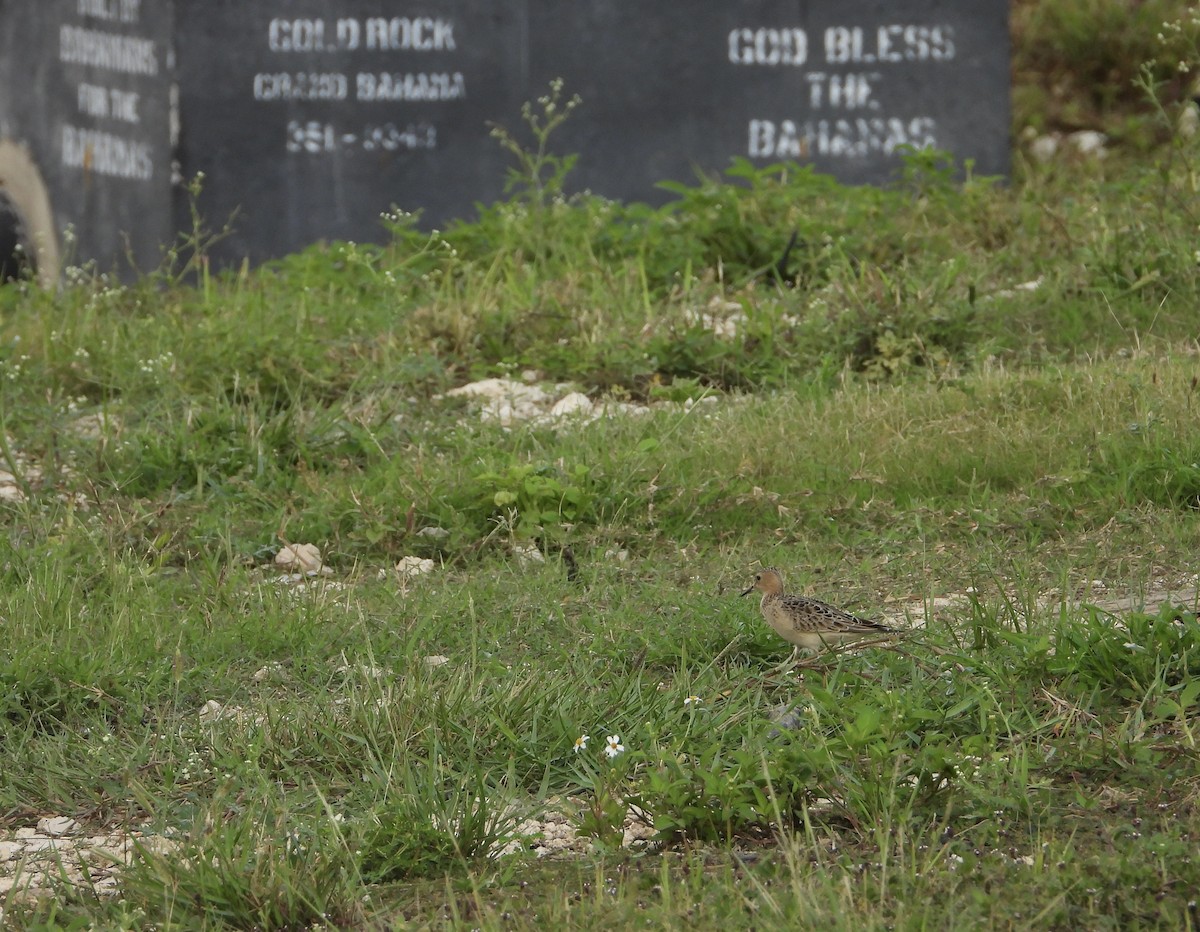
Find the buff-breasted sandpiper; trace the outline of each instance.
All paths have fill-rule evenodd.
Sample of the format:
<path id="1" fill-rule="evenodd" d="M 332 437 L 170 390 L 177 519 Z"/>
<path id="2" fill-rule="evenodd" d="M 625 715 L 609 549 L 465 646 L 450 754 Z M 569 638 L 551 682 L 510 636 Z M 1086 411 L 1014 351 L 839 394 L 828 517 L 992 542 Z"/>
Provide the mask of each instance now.
<path id="1" fill-rule="evenodd" d="M 800 648 L 815 650 L 877 636 L 899 635 L 903 632 L 877 622 L 860 618 L 814 598 L 785 594 L 782 576 L 778 569 L 766 568 L 757 573 L 752 584 L 740 594 L 744 596 L 756 590 L 762 592 L 761 609 L 763 616 L 774 631 L 794 646 L 790 662 L 795 660 Z"/>

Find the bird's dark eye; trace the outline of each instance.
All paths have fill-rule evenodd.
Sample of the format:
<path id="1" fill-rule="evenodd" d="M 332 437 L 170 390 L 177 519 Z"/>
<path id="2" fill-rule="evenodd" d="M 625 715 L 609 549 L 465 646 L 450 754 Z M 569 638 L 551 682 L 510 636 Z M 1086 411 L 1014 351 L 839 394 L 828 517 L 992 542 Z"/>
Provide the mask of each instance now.
<path id="1" fill-rule="evenodd" d="M 762 576 L 761 572 L 760 574 L 756 574 L 755 579 L 756 582 L 761 581 L 762 577 Z"/>

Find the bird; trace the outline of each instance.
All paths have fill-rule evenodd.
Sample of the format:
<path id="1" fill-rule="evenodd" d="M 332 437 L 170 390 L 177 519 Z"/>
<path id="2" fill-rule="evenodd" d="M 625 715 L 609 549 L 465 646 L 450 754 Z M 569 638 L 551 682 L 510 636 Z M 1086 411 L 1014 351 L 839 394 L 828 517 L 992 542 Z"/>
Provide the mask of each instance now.
<path id="1" fill-rule="evenodd" d="M 763 593 L 760 606 L 763 615 L 770 627 L 794 647 L 788 662 L 794 662 L 801 648 L 815 650 L 876 636 L 890 636 L 902 634 L 900 630 L 850 614 L 818 599 L 785 594 L 782 574 L 777 568 L 766 568 L 756 574 L 752 584 L 740 593 L 743 597 L 756 590 Z"/>

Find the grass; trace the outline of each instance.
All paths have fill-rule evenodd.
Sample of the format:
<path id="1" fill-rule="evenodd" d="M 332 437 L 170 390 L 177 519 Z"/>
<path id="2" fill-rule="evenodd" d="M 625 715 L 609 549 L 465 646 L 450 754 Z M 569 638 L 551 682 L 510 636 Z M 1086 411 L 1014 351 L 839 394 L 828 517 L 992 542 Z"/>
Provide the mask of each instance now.
<path id="1" fill-rule="evenodd" d="M 0 896 L 11 927 L 307 928 L 794 925 L 838 928 L 1194 926 L 1195 922 L 1197 593 L 1199 479 L 1195 143 L 1163 131 L 1165 144 L 1119 150 L 1101 164 L 1022 165 L 1012 185 L 956 176 L 935 156 L 914 154 L 895 188 L 853 190 L 787 165 L 696 182 L 660 211 L 567 194 L 570 163 L 543 146 L 526 154 L 510 200 L 435 236 L 395 213 L 387 246 L 329 244 L 251 272 L 208 273 L 195 237 L 159 272 L 125 285 L 83 269 L 58 293 L 20 285 L 0 290 L 0 454 L 17 490 L 0 507 L 0 834 L 50 814 L 75 816 L 90 831 L 136 829 L 173 840 L 170 849 L 145 842 L 114 898 L 64 888 L 34 903 Z M 901 651 L 864 649 L 795 676 L 772 672 L 787 650 L 738 594 L 758 562 L 783 566 L 791 588 L 917 626 Z M 646 403 L 647 412 L 583 422 L 494 424 L 447 388 L 528 368 L 604 401 Z M 505 849 L 515 824 L 559 812 L 595 845 L 557 860 Z M 1092 5 L 1062 3 L 1019 20 L 1047 49 L 1085 26 Z M 283 584 L 272 559 L 284 542 L 317 542 L 334 574 Z M 658 843 L 631 849 L 618 844 L 628 806 L 652 819 Z M 406 555 L 434 559 L 436 571 L 409 580 L 392 569 Z M 789 286 L 768 271 L 794 230 Z M 1095 98 L 1126 120 L 1143 119 L 1121 93 Z"/>
<path id="2" fill-rule="evenodd" d="M 1093 579 L 1118 592 L 1197 585 L 1186 569 L 1197 546 L 1193 500 L 1177 495 L 1173 469 L 1193 470 L 1162 439 L 1187 436 L 1195 356 L 1164 352 L 1056 367 L 988 368 L 950 383 L 849 384 L 833 393 L 780 391 L 557 431 L 452 426 L 464 413 L 452 405 L 406 433 L 409 470 L 439 444 L 447 490 L 501 451 L 534 463 L 591 463 L 589 523 L 559 530 L 579 561 L 579 582 L 570 582 L 551 545 L 547 563 L 521 565 L 507 529 L 406 587 L 376 574 L 393 560 L 385 543 L 359 554 L 329 548 L 338 584 L 289 589 L 240 552 L 228 493 L 209 489 L 142 501 L 111 487 L 83 509 L 72 485 L 54 484 L 11 513 L 5 549 L 3 701 L 5 776 L 0 802 L 13 825 L 49 812 L 179 834 L 183 849 L 148 859 L 127 874 L 122 902 L 44 904 L 29 923 L 85 913 L 109 923 L 361 924 L 444 916 L 475 924 L 567 922 L 724 921 L 747 910 L 792 921 L 1035 924 L 1182 922 L 1194 877 L 1184 836 L 1194 829 L 1193 663 L 1200 628 L 1189 611 L 1110 615 L 1087 608 Z M 736 593 L 756 559 L 799 568 L 792 582 L 866 611 L 888 606 L 926 624 L 908 654 L 847 655 L 802 683 L 768 672 L 785 651 Z M 670 842 L 662 854 L 602 851 L 578 863 L 540 864 L 518 854 L 490 860 L 513 813 L 566 804 L 578 820 L 613 793 L 636 801 Z M 769 713 L 781 702 L 802 708 L 797 732 L 774 735 Z M 596 750 L 605 734 L 619 734 L 629 751 L 610 766 Z M 924 597 L 968 592 L 963 602 L 925 617 Z M 242 714 L 204 724 L 198 712 L 212 698 Z M 376 434 L 382 451 L 402 449 L 397 435 Z M 315 484 L 297 497 L 348 494 Z M 625 564 L 604 555 L 619 543 L 632 552 Z M 571 750 L 582 733 L 594 736 L 585 755 Z M 1106 879 L 1115 871 L 1131 885 L 1118 893 Z"/>

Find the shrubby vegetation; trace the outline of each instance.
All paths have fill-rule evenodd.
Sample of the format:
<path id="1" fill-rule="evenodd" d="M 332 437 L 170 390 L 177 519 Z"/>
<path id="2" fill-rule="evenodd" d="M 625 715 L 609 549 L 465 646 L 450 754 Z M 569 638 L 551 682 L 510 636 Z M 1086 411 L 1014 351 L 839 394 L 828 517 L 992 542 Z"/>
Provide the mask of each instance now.
<path id="1" fill-rule="evenodd" d="M 0 898 L 13 927 L 381 926 L 410 921 L 481 926 L 785 922 L 833 927 L 1186 925 L 1194 920 L 1196 607 L 1200 442 L 1196 429 L 1200 139 L 1185 132 L 1198 22 L 1182 3 L 1059 0 L 1016 5 L 1016 134 L 1097 127 L 1110 134 L 1108 157 L 1031 160 L 1020 141 L 1012 180 L 981 178 L 937 153 L 911 152 L 892 187 L 848 188 L 798 166 L 733 164 L 724 175 L 671 185 L 660 209 L 570 193 L 571 156 L 554 151 L 555 120 L 571 110 L 565 94 L 497 135 L 516 166 L 508 199 L 435 234 L 393 209 L 383 245 L 330 243 L 253 270 L 209 271 L 203 222 L 147 276 L 125 285 L 95 269 L 74 270 L 63 289 L 0 288 L 0 467 L 11 473 L 0 536 L 0 834 L 50 813 L 173 836 L 178 847 L 143 851 L 115 900 L 78 892 L 26 908 Z M 789 677 L 770 672 L 784 649 L 737 592 L 757 560 L 784 566 L 790 584 L 861 612 L 924 625 L 899 652 L 866 649 Z M 647 413 L 584 421 L 490 423 L 451 387 L 528 370 L 603 402 L 648 405 Z M 560 810 L 598 845 L 589 855 L 551 863 L 499 852 L 520 819 Z M 318 542 L 333 573 L 285 586 L 270 562 L 283 542 Z M 629 807 L 651 818 L 665 853 L 619 849 Z M 434 573 L 409 579 L 392 571 L 402 556 L 434 559 Z M 214 698 L 231 713 L 216 719 L 198 714 Z"/>

